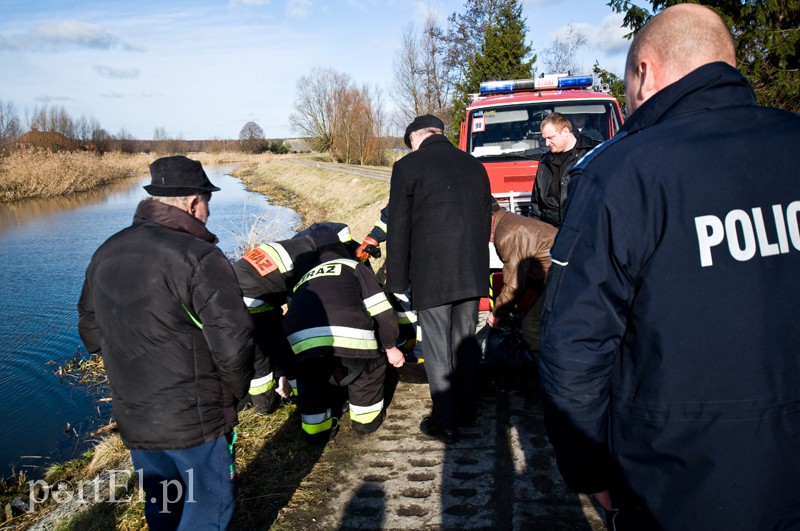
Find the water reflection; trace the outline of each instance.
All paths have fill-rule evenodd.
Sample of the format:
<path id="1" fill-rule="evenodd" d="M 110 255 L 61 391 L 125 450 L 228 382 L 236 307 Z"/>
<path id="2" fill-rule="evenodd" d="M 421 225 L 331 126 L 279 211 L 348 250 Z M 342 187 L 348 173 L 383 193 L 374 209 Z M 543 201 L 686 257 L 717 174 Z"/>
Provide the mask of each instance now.
<path id="1" fill-rule="evenodd" d="M 0 233 L 12 226 L 19 226 L 31 221 L 39 220 L 53 214 L 64 211 L 68 211 L 108 201 L 110 195 L 131 191 L 133 189 L 139 190 L 144 177 L 135 177 L 113 183 L 104 188 L 71 195 L 44 199 L 33 199 L 6 204 L 0 204 Z"/>
<path id="2" fill-rule="evenodd" d="M 96 399 L 66 384 L 60 384 L 49 361 L 60 363 L 74 354 L 81 344 L 77 331 L 77 303 L 86 267 L 93 253 L 104 240 L 131 223 L 137 203 L 148 195 L 142 188 L 150 179 L 144 177 L 115 184 L 104 189 L 73 196 L 0 205 L 0 308 L 0 402 L 0 473 L 7 474 L 12 466 L 17 470 L 28 465 L 44 466 L 52 459 L 68 458 L 83 451 L 87 434 L 91 429 L 88 419 L 103 411 Z M 238 248 L 242 235 L 249 232 L 255 217 L 277 239 L 288 238 L 294 231 L 299 217 L 289 209 L 268 205 L 263 196 L 247 192 L 239 180 L 226 175 L 234 166 L 206 167 L 209 178 L 223 190 L 213 195 L 208 228 L 220 237 L 220 246 L 229 256 Z M 19 459 L 25 455 L 42 456 L 42 459 Z M 34 478 L 41 469 L 33 469 Z"/>

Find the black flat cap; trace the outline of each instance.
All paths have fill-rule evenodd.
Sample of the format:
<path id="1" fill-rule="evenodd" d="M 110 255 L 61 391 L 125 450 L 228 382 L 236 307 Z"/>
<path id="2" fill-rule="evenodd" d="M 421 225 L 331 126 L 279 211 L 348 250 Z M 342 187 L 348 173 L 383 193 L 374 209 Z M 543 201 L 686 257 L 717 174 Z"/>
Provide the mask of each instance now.
<path id="1" fill-rule="evenodd" d="M 221 190 L 211 183 L 203 169 L 201 163 L 183 156 L 173 156 L 156 159 L 150 166 L 151 184 L 143 187 L 152 196 L 176 197 L 210 193 Z"/>
<path id="2" fill-rule="evenodd" d="M 443 131 L 445 126 L 441 119 L 431 114 L 427 114 L 425 115 L 417 116 L 406 129 L 404 137 L 404 142 L 407 147 L 411 148 L 410 139 L 410 134 L 415 131 L 431 127 L 439 129 Z"/>

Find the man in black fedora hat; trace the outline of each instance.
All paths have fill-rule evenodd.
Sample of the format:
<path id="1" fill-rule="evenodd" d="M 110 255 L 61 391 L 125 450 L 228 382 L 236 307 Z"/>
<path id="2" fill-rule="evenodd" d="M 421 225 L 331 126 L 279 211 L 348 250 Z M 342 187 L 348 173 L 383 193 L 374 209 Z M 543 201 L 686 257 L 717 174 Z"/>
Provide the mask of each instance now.
<path id="1" fill-rule="evenodd" d="M 423 418 L 420 429 L 424 434 L 450 444 L 459 440 L 458 426 L 469 426 L 475 421 L 478 359 L 480 352 L 475 336 L 479 298 L 488 294 L 490 210 L 491 192 L 486 170 L 478 160 L 455 147 L 443 134 L 444 123 L 434 115 L 423 115 L 415 118 L 405 131 L 404 141 L 413 151 L 393 165 L 388 209 L 387 260 L 387 292 L 404 293 L 411 287 L 411 308 L 417 311 L 425 350 L 425 365 L 433 404 L 431 416 Z"/>
<path id="2" fill-rule="evenodd" d="M 145 515 L 150 529 L 196 528 L 225 530 L 232 516 L 235 498 L 235 475 L 232 430 L 237 423 L 236 402 L 246 397 L 253 372 L 252 325 L 231 264 L 215 243 L 218 238 L 206 229 L 211 193 L 220 189 L 210 182 L 200 163 L 179 155 L 157 159 L 150 165 L 151 184 L 144 187 L 152 197 L 139 203 L 131 226 L 110 237 L 95 253 L 88 267 L 79 304 L 79 332 L 88 352 L 102 355 L 112 392 L 112 407 L 122 440 L 131 451 L 132 460 L 146 496 Z"/>

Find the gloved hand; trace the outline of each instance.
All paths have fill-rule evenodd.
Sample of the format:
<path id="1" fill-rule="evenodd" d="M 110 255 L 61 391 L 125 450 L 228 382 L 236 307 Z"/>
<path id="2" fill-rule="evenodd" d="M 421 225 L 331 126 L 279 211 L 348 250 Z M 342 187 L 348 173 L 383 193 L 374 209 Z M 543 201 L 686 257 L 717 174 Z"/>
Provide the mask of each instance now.
<path id="1" fill-rule="evenodd" d="M 374 238 L 367 236 L 362 243 L 356 250 L 356 255 L 359 260 L 364 261 L 368 260 L 370 257 L 377 258 L 381 258 L 381 251 L 379 245 L 380 245 Z"/>

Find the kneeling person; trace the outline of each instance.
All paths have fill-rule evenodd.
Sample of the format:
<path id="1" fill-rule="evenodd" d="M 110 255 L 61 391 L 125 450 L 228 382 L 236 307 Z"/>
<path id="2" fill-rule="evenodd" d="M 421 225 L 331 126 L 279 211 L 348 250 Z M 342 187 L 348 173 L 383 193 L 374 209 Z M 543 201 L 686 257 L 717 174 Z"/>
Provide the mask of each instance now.
<path id="1" fill-rule="evenodd" d="M 330 228 L 320 227 L 311 232 L 320 254 L 320 263 L 303 276 L 296 285 L 283 325 L 289 342 L 299 361 L 298 381 L 302 428 L 311 441 L 326 442 L 339 412 L 335 407 L 337 388 L 347 386 L 351 423 L 358 433 L 371 433 L 378 429 L 384 418 L 384 379 L 387 359 L 395 368 L 403 365 L 404 355 L 395 345 L 398 334 L 398 326 L 393 309 L 369 268 L 360 262 L 350 259 L 350 255 Z"/>

